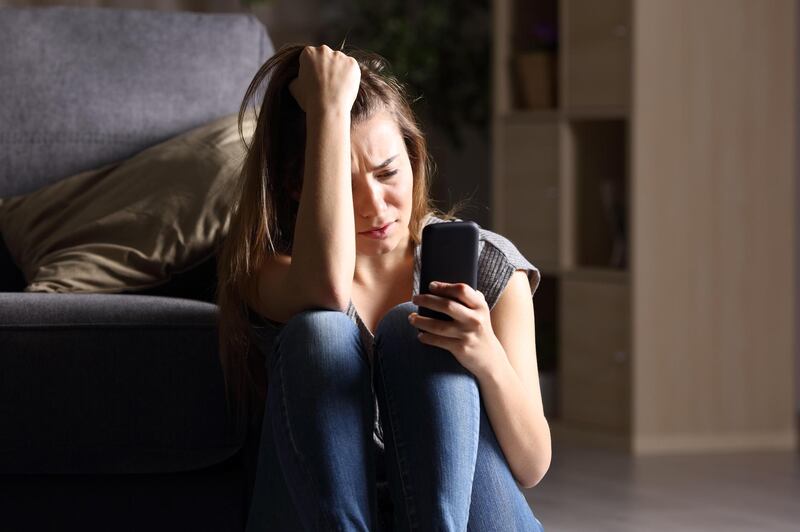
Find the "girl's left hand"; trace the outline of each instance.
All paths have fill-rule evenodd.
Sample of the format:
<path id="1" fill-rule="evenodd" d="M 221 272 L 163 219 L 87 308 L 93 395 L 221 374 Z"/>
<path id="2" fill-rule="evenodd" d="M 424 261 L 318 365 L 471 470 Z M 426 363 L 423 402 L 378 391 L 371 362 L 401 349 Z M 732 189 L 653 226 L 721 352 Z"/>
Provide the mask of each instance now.
<path id="1" fill-rule="evenodd" d="M 464 283 L 433 283 L 430 289 L 431 294 L 419 294 L 412 297 L 413 303 L 451 316 L 454 321 L 445 321 L 421 316 L 417 313 L 411 313 L 408 318 L 411 324 L 422 331 L 419 335 L 419 339 L 422 343 L 439 347 L 452 353 L 462 365 L 476 376 L 483 375 L 498 362 L 499 357 L 504 356 L 504 351 L 492 328 L 489 307 L 483 294 Z"/>

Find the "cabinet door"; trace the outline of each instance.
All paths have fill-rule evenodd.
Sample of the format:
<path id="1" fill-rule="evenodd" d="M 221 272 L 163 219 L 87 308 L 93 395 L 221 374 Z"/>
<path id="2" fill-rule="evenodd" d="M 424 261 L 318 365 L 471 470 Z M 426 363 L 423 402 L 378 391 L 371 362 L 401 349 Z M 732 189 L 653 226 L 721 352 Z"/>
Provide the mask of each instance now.
<path id="1" fill-rule="evenodd" d="M 503 209 L 504 224 L 500 229 L 504 235 L 512 241 L 528 259 L 541 268 L 554 269 L 558 263 L 558 179 L 559 127 L 557 123 L 529 123 L 513 122 L 504 122 L 500 149 L 496 152 L 503 158 L 499 166 L 502 170 L 502 204 L 496 204 L 494 208 Z"/>
<path id="2" fill-rule="evenodd" d="M 563 26 L 564 96 L 565 107 L 572 110 L 589 107 L 623 107 L 628 105 L 629 98 L 630 0 L 563 0 L 564 16 Z"/>
<path id="3" fill-rule="evenodd" d="M 559 381 L 561 415 L 565 423 L 579 428 L 624 431 L 630 427 L 630 388 L 629 289 L 626 283 L 578 280 L 565 278 L 562 282 L 560 309 L 561 313 Z"/>

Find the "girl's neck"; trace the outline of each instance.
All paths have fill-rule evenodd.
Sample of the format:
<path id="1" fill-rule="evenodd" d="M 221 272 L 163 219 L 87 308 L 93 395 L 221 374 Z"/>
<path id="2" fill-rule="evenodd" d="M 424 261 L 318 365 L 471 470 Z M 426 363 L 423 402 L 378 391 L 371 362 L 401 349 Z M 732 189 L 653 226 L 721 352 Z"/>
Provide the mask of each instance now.
<path id="1" fill-rule="evenodd" d="M 362 286 L 373 286 L 378 282 L 390 280 L 399 274 L 404 274 L 410 266 L 413 272 L 414 250 L 414 244 L 410 237 L 390 252 L 382 255 L 369 256 L 365 255 L 357 255 L 354 276 L 354 282 Z"/>

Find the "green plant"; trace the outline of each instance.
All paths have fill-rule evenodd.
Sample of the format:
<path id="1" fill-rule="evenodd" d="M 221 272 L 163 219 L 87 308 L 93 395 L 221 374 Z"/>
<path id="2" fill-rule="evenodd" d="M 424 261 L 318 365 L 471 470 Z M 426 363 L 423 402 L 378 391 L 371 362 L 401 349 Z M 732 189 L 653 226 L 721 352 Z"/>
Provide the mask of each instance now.
<path id="1" fill-rule="evenodd" d="M 353 0 L 350 8 L 342 11 L 343 19 L 336 25 L 344 29 L 344 35 L 330 35 L 329 47 L 338 47 L 342 42 L 379 53 L 389 60 L 393 73 L 408 86 L 415 99 L 413 105 L 421 117 L 438 125 L 456 147 L 463 147 L 462 128 L 466 126 L 476 127 L 485 132 L 489 114 L 489 27 L 490 19 L 488 2 L 484 0 L 431 0 L 423 2 L 392 0 L 377 2 L 366 0 Z"/>

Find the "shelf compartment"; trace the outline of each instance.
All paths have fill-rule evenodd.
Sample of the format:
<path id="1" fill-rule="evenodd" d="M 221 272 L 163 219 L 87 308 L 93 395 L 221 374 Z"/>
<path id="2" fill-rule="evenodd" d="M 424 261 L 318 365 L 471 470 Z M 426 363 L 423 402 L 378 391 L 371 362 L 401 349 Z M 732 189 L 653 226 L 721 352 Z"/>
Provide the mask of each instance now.
<path id="1" fill-rule="evenodd" d="M 629 246 L 628 216 L 629 208 L 627 121 L 622 120 L 588 120 L 568 122 L 566 140 L 569 163 L 566 178 L 569 183 L 570 198 L 568 207 L 573 221 L 568 234 L 569 255 L 567 267 L 582 268 L 606 268 L 624 271 L 628 269 Z"/>
<path id="2" fill-rule="evenodd" d="M 513 92 L 513 109 L 554 109 L 558 107 L 559 82 L 558 53 L 558 34 L 559 28 L 557 0 L 548 0 L 530 1 L 514 0 L 512 4 L 511 22 L 512 32 L 511 54 L 508 66 Z"/>

